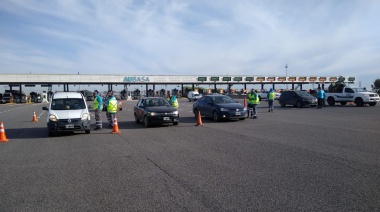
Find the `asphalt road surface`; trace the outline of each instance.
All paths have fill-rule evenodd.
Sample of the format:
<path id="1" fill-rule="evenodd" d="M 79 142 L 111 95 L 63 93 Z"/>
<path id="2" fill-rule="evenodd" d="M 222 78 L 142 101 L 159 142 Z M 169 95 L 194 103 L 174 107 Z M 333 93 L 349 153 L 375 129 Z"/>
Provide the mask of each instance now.
<path id="1" fill-rule="evenodd" d="M 380 106 L 369 107 L 343 106 L 326 107 L 318 110 L 314 108 L 275 107 L 274 112 L 268 113 L 265 102 L 261 102 L 258 112 L 259 118 L 240 121 L 229 121 L 215 122 L 211 119 L 202 118 L 203 126 L 195 126 L 196 120 L 191 112 L 193 103 L 180 99 L 180 122 L 178 126 L 167 125 L 145 128 L 143 123 L 134 124 L 133 107 L 136 101 L 123 101 L 123 110 L 117 113 L 120 134 L 112 134 L 112 129 L 107 128 L 105 113 L 103 113 L 103 131 L 93 131 L 89 134 L 79 133 L 48 137 L 46 125 L 47 112 L 41 109 L 48 104 L 24 104 L 0 105 L 0 120 L 4 125 L 8 142 L 0 144 L 0 211 L 380 211 Z M 32 122 L 33 111 L 37 114 L 39 122 Z M 93 127 L 95 122 L 92 111 Z"/>

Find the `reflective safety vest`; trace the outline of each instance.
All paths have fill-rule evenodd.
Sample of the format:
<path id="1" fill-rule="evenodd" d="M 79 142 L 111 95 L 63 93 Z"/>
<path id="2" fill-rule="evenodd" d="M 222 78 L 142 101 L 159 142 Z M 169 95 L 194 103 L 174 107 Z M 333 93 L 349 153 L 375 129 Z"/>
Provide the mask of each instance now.
<path id="1" fill-rule="evenodd" d="M 251 104 L 257 104 L 261 103 L 259 101 L 258 94 L 256 93 L 252 94 L 250 93 L 248 94 L 248 98 L 247 102 Z"/>
<path id="2" fill-rule="evenodd" d="M 99 98 L 101 97 L 97 96 L 94 98 L 93 108 L 96 109 L 100 109 L 101 111 L 103 107 L 102 102 L 103 101 L 98 101 L 98 97 Z M 99 104 L 100 102 L 100 106 Z"/>
<path id="3" fill-rule="evenodd" d="M 272 90 L 272 92 L 269 92 L 268 99 L 269 100 L 274 100 L 275 98 L 275 94 Z"/>
<path id="4" fill-rule="evenodd" d="M 174 105 L 172 105 L 174 108 L 178 108 L 179 104 L 178 105 L 178 100 L 176 98 L 175 102 L 174 100 L 172 104 Z"/>
<path id="5" fill-rule="evenodd" d="M 110 113 L 116 113 L 118 110 L 118 103 L 116 99 L 111 99 L 108 101 L 107 112 Z"/>

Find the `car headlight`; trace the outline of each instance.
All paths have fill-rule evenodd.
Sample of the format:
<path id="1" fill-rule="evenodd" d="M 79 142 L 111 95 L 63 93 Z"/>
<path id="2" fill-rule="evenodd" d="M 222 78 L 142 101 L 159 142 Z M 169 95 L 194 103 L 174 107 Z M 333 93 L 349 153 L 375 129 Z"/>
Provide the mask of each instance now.
<path id="1" fill-rule="evenodd" d="M 230 111 L 228 109 L 224 108 L 220 108 L 220 111 Z"/>
<path id="2" fill-rule="evenodd" d="M 243 107 L 245 108 L 242 110 L 247 111 L 247 107 Z"/>
<path id="3" fill-rule="evenodd" d="M 178 111 L 173 111 L 173 115 L 178 115 L 179 114 Z"/>
<path id="4" fill-rule="evenodd" d="M 87 113 L 83 113 L 81 119 L 82 120 L 87 120 L 89 116 L 89 114 Z"/>
<path id="5" fill-rule="evenodd" d="M 158 114 L 155 112 L 148 112 L 147 115 L 150 116 L 154 116 Z"/>
<path id="6" fill-rule="evenodd" d="M 51 114 L 50 113 L 49 119 L 50 121 L 55 122 L 57 121 L 57 119 L 55 115 Z"/>

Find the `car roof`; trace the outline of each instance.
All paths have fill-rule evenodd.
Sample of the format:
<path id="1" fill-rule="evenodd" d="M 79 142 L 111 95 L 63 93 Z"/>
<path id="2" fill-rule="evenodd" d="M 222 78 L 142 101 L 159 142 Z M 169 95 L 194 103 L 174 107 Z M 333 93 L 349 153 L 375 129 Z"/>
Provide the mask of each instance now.
<path id="1" fill-rule="evenodd" d="M 54 93 L 53 98 L 54 99 L 70 98 L 82 98 L 82 94 L 78 92 L 56 92 L 58 93 Z"/>

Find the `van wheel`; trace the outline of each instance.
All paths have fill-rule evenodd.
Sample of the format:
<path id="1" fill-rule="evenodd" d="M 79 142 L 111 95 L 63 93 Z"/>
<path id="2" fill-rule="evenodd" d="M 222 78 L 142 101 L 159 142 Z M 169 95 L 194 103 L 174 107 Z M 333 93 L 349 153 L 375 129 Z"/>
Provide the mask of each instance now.
<path id="1" fill-rule="evenodd" d="M 85 130 L 85 134 L 90 134 L 90 130 Z"/>
<path id="2" fill-rule="evenodd" d="M 370 106 L 375 106 L 377 102 L 372 102 L 368 103 L 369 105 Z"/>

